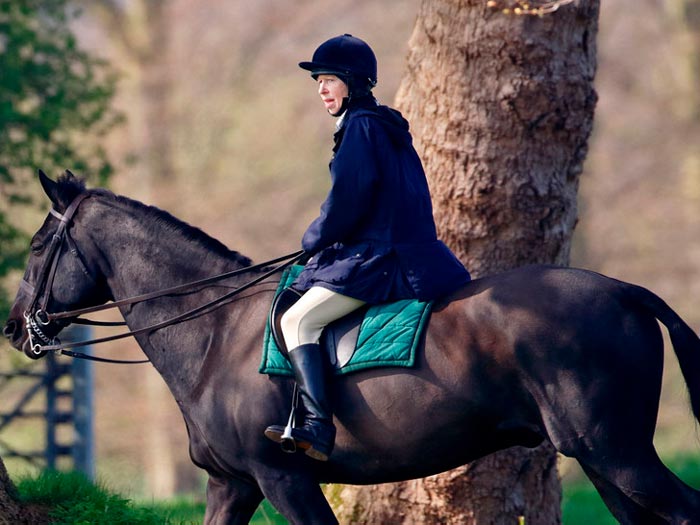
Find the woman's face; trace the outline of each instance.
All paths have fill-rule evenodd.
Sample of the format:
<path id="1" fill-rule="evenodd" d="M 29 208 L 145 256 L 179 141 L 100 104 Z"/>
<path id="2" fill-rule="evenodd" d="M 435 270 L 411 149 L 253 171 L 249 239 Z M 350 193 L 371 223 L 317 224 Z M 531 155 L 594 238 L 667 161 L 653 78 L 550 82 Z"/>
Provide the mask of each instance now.
<path id="1" fill-rule="evenodd" d="M 320 95 L 324 104 L 325 108 L 331 115 L 335 115 L 341 108 L 344 98 L 348 96 L 348 86 L 335 75 L 319 75 L 317 78 L 319 95 Z"/>

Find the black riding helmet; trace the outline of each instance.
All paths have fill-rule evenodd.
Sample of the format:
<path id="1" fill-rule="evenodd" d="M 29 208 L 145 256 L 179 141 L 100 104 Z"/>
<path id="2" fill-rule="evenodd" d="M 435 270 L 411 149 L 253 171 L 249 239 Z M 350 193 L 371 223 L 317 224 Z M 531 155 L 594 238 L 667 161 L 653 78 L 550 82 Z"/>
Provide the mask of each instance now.
<path id="1" fill-rule="evenodd" d="M 318 75 L 329 74 L 337 76 L 347 84 L 350 98 L 368 95 L 377 82 L 377 63 L 375 55 L 369 45 L 362 40 L 349 34 L 344 34 L 330 39 L 322 43 L 315 51 L 311 61 L 300 62 L 299 67 L 311 72 L 312 78 L 317 79 Z"/>

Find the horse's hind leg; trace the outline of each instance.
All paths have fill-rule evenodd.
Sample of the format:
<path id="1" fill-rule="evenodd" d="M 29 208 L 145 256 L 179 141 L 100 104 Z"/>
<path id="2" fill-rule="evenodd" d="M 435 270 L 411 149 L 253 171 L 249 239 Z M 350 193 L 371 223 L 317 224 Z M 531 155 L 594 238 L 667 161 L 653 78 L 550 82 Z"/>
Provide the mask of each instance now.
<path id="1" fill-rule="evenodd" d="M 578 333 L 578 342 L 567 352 L 557 351 L 558 367 L 533 369 L 531 390 L 537 400 L 548 435 L 557 449 L 565 455 L 576 459 L 583 465 L 617 518 L 625 525 L 664 523 L 680 525 L 700 525 L 700 493 L 687 486 L 663 465 L 652 445 L 659 406 L 663 365 L 663 340 L 656 320 L 637 311 L 611 305 L 607 310 L 602 310 L 587 326 L 597 326 L 596 330 L 585 329 Z"/>
<path id="2" fill-rule="evenodd" d="M 631 455 L 623 453 L 618 457 L 601 455 L 600 460 L 581 461 L 584 469 L 617 519 L 624 525 L 650 525 L 663 524 L 686 525 L 700 525 L 700 493 L 684 483 L 671 472 L 661 461 L 652 449 L 648 453 Z"/>
<path id="3" fill-rule="evenodd" d="M 256 485 L 242 480 L 229 478 L 218 478 L 210 476 L 207 485 L 207 503 L 203 525 L 248 525 L 259 504 L 263 499 L 263 494 Z"/>
<path id="4" fill-rule="evenodd" d="M 613 516 L 623 525 L 631 524 L 642 525 L 663 525 L 665 522 L 655 517 L 650 517 L 646 511 L 635 503 L 614 485 L 598 475 L 595 471 L 584 465 L 581 466 L 595 487 Z"/>

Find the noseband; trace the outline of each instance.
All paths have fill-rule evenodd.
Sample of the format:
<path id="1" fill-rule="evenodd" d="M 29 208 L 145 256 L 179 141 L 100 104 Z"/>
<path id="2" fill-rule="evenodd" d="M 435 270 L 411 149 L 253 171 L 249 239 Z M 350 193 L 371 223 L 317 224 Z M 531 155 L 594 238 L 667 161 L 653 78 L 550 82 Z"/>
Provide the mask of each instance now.
<path id="1" fill-rule="evenodd" d="M 77 258 L 85 274 L 91 277 L 78 253 L 74 243 L 68 233 L 68 227 L 81 202 L 91 195 L 88 193 L 81 193 L 72 201 L 63 214 L 59 213 L 55 208 L 50 209 L 50 214 L 59 220 L 59 225 L 51 240 L 46 257 L 40 269 L 36 283 L 33 285 L 23 278 L 20 286 L 32 295 L 28 308 L 23 314 L 32 352 L 38 355 L 42 353 L 42 345 L 50 345 L 57 344 L 57 339 L 47 337 L 41 329 L 49 325 L 51 321 L 47 312 L 47 306 L 49 301 L 61 251 L 64 243 L 72 244 L 71 251 Z"/>

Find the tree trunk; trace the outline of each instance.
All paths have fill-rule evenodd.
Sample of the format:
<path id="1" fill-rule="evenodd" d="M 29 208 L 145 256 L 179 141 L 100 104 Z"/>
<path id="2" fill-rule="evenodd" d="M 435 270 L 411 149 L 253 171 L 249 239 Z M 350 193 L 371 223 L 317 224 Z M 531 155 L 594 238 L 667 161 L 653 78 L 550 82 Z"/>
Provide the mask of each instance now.
<path id="1" fill-rule="evenodd" d="M 140 107 L 131 114 L 130 125 L 133 141 L 132 147 L 139 161 L 131 169 L 139 183 L 133 187 L 132 196 L 176 213 L 180 210 L 173 193 L 162 189 L 175 181 L 176 171 L 173 165 L 173 148 L 171 139 L 175 125 L 175 115 L 172 108 L 171 91 L 175 81 L 170 63 L 172 22 L 172 3 L 165 0 L 145 0 L 118 2 L 113 0 L 83 1 L 84 7 L 93 9 L 110 36 L 122 49 L 118 56 L 129 63 L 130 77 L 136 82 L 134 103 Z M 146 399 L 145 408 L 148 414 L 143 430 L 145 439 L 143 449 L 146 470 L 145 475 L 150 493 L 157 498 L 165 498 L 174 495 L 177 478 L 177 465 L 173 447 L 172 423 L 163 408 L 171 397 L 165 384 L 155 370 L 148 368 L 139 372 L 145 385 Z"/>
<path id="2" fill-rule="evenodd" d="M 46 510 L 33 506 L 26 505 L 18 501 L 16 489 L 7 472 L 4 463 L 0 457 L 0 525 L 41 525 L 50 523 L 49 522 Z"/>
<path id="3" fill-rule="evenodd" d="M 572 233 L 577 219 L 577 191 L 597 97 L 593 88 L 596 60 L 596 41 L 599 0 L 579 0 L 545 16 L 516 16 L 488 6 L 484 0 L 424 0 L 409 44 L 408 69 L 397 96 L 397 105 L 409 120 L 430 181 L 440 235 L 477 277 L 529 263 L 568 264 Z M 441 475 L 415 481 L 371 487 L 342 487 L 333 501 L 343 501 L 337 511 L 343 524 L 372 524 L 383 523 L 415 525 L 442 523 L 479 524 L 557 524 L 561 522 L 560 493 L 555 450 L 548 444 L 533 450 L 512 448 Z"/>
<path id="4" fill-rule="evenodd" d="M 700 73 L 700 0 L 675 0 L 665 3 L 664 7 L 670 14 L 670 21 L 673 26 L 669 36 L 676 40 L 680 61 L 685 67 L 681 66 L 680 74 L 681 80 L 680 92 L 673 102 L 679 117 L 683 120 L 697 124 L 700 120 L 700 94 L 697 89 Z"/>

